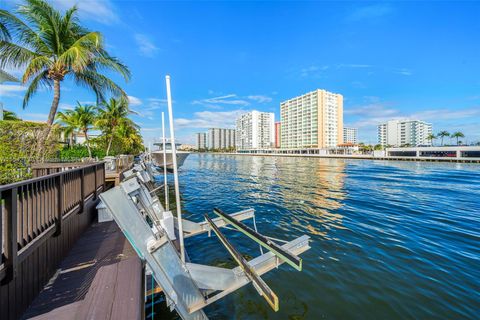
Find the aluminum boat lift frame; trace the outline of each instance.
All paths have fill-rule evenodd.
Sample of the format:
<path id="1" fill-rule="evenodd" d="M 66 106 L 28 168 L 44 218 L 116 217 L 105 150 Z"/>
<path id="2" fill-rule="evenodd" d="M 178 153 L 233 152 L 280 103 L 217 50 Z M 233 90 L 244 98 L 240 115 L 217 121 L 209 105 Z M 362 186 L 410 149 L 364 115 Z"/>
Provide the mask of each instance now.
<path id="1" fill-rule="evenodd" d="M 101 199 L 126 237 L 141 259 L 145 261 L 158 285 L 164 290 L 170 310 L 175 309 L 182 319 L 208 319 L 202 309 L 252 281 L 255 288 L 267 301 L 274 310 L 278 311 L 278 299 L 275 294 L 260 277 L 260 276 L 286 262 L 301 271 L 302 263 L 298 255 L 309 249 L 309 237 L 304 235 L 282 245 L 278 245 L 269 238 L 239 222 L 254 217 L 254 209 L 249 209 L 230 214 L 226 214 L 217 208 L 213 212 L 220 217 L 213 219 L 206 215 L 205 221 L 198 223 L 182 218 L 184 238 L 192 237 L 199 234 L 215 232 L 223 244 L 239 265 L 237 268 L 229 269 L 182 261 L 175 243 L 178 233 L 178 222 L 169 211 L 164 210 L 152 187 L 153 181 L 148 164 L 142 163 L 125 173 L 125 179 L 120 185 L 101 194 Z M 218 228 L 232 226 L 270 251 L 249 261 L 245 260 L 242 256 L 229 242 Z"/>

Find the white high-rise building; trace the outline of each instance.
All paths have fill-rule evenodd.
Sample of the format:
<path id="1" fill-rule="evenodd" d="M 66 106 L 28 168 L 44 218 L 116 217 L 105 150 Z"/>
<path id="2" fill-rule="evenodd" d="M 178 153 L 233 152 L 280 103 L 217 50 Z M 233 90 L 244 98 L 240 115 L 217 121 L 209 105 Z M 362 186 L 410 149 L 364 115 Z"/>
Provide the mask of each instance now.
<path id="1" fill-rule="evenodd" d="M 235 129 L 213 128 L 209 128 L 206 134 L 206 147 L 209 149 L 229 149 L 235 147 L 235 138 L 236 134 Z"/>
<path id="2" fill-rule="evenodd" d="M 254 111 L 240 115 L 236 122 L 237 136 L 236 141 L 237 149 L 243 150 L 248 149 L 264 149 L 273 147 L 275 140 L 274 135 L 275 131 L 274 126 L 274 113 L 261 112 L 257 111 Z"/>
<path id="3" fill-rule="evenodd" d="M 323 90 L 319 89 L 280 103 L 281 115 L 281 148 L 322 148 L 335 147 L 343 142 L 343 96 Z"/>
<path id="4" fill-rule="evenodd" d="M 202 149 L 206 149 L 206 133 L 196 133 L 196 143 L 195 145 L 197 150 Z"/>
<path id="5" fill-rule="evenodd" d="M 356 128 L 343 127 L 343 142 L 345 143 L 349 143 L 358 144 L 358 129 Z"/>
<path id="6" fill-rule="evenodd" d="M 384 146 L 388 145 L 397 147 L 406 146 L 419 146 L 423 145 L 428 146 L 432 143 L 427 137 L 432 133 L 432 124 L 419 120 L 407 120 L 391 120 L 378 126 L 378 143 Z"/>

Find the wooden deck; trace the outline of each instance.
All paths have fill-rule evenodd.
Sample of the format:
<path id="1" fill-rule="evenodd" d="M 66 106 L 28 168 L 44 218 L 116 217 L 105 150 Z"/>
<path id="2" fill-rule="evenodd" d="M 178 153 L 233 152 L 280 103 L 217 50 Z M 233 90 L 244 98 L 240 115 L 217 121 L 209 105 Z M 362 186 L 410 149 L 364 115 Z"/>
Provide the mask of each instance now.
<path id="1" fill-rule="evenodd" d="M 144 294 L 143 267 L 139 258 L 122 233 L 114 222 L 105 222 L 92 225 L 79 239 L 61 264 L 55 275 L 44 288 L 25 313 L 22 318 L 28 319 L 139 319 L 144 317 Z"/>

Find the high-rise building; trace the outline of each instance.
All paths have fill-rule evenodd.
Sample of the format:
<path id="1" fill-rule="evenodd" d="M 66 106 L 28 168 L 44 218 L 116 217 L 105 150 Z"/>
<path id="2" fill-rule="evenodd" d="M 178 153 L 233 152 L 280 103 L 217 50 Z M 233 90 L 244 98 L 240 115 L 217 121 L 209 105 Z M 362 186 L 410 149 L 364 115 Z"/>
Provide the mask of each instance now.
<path id="1" fill-rule="evenodd" d="M 384 146 L 389 145 L 398 147 L 403 146 L 417 146 L 424 145 L 429 146 L 432 142 L 427 138 L 432 132 L 432 124 L 419 120 L 407 120 L 391 120 L 378 126 L 378 143 Z"/>
<path id="2" fill-rule="evenodd" d="M 261 112 L 257 111 L 253 111 L 242 115 L 236 120 L 237 138 L 237 149 L 259 149 L 272 148 L 275 142 L 274 129 L 274 113 Z"/>
<path id="3" fill-rule="evenodd" d="M 280 148 L 281 144 L 281 123 L 279 122 L 275 122 L 275 142 L 274 147 L 276 148 Z"/>
<path id="4" fill-rule="evenodd" d="M 343 142 L 343 96 L 323 90 L 319 89 L 280 103 L 281 115 L 281 148 L 322 148 L 335 147 Z"/>
<path id="5" fill-rule="evenodd" d="M 209 128 L 206 134 L 206 145 L 208 149 L 229 149 L 235 147 L 235 138 L 236 134 L 235 129 L 215 128 Z"/>
<path id="6" fill-rule="evenodd" d="M 197 150 L 200 149 L 206 149 L 206 133 L 196 133 L 196 143 L 195 145 Z"/>
<path id="7" fill-rule="evenodd" d="M 343 142 L 346 143 L 358 144 L 358 129 L 356 128 L 343 127 Z"/>

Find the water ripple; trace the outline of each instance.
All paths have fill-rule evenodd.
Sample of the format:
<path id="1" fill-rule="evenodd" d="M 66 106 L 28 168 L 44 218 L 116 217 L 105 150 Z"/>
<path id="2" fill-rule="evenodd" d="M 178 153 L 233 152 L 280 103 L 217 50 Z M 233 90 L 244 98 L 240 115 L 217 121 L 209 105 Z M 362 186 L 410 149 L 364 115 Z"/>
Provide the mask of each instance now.
<path id="1" fill-rule="evenodd" d="M 304 262 L 304 271 L 300 273 L 285 265 L 263 277 L 280 298 L 280 311 L 274 314 L 251 286 L 243 288 L 205 309 L 212 319 L 360 319 L 477 318 L 480 307 L 480 208 L 478 202 L 480 198 L 480 171 L 478 165 L 355 160 L 211 155 L 191 155 L 184 164 L 180 176 L 183 206 L 189 219 L 202 220 L 203 214 L 218 206 L 230 212 L 255 207 L 259 232 L 279 238 L 292 239 L 306 233 L 312 238 L 311 249 L 302 255 Z M 192 261 L 215 264 L 229 261 L 228 254 L 214 237 L 202 236 L 186 242 Z M 226 230 L 227 235 L 245 255 L 254 256 L 259 254 L 257 246 L 239 233 Z"/>

